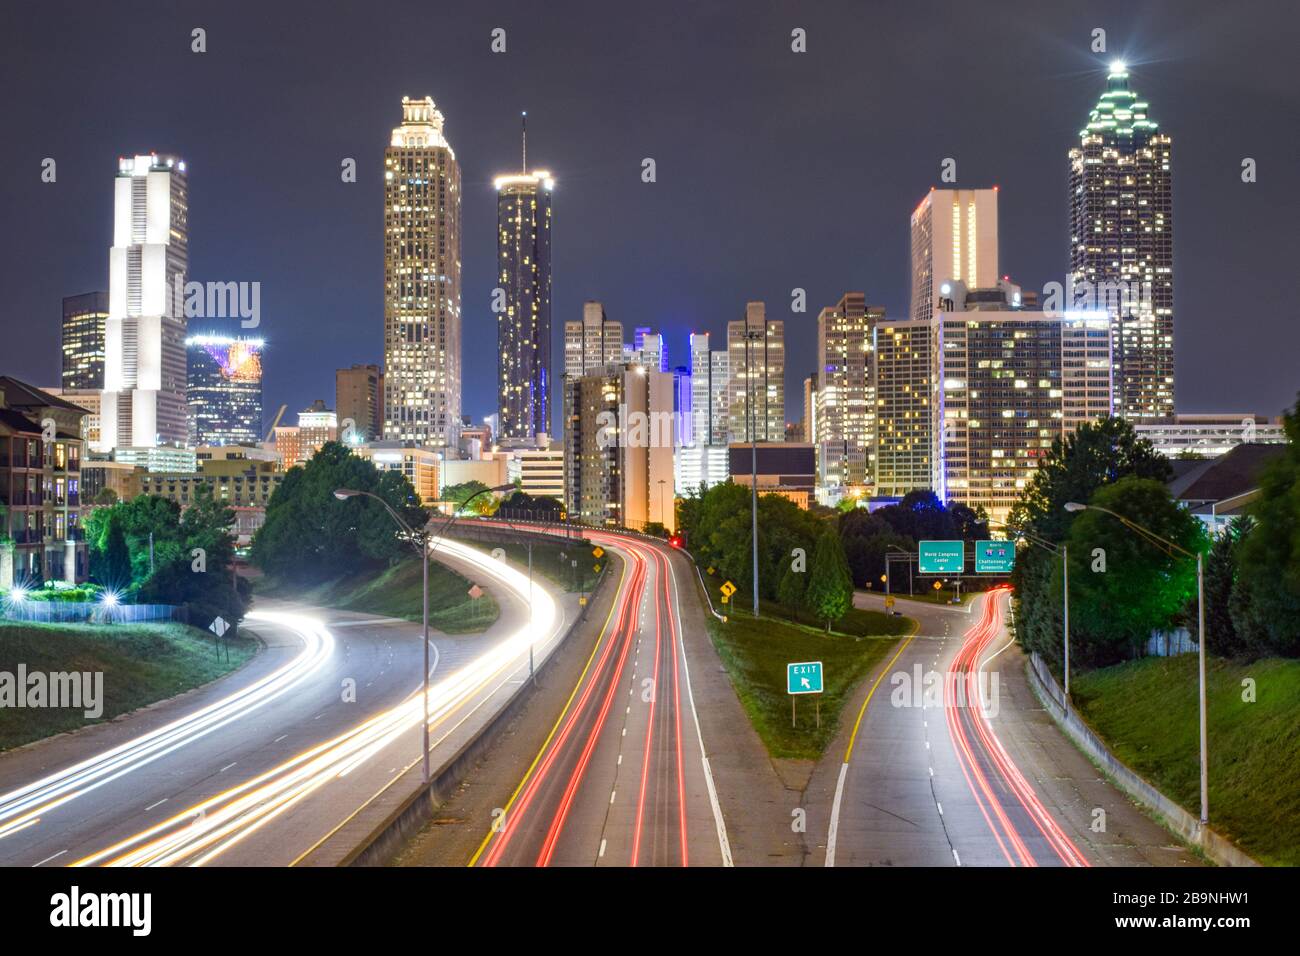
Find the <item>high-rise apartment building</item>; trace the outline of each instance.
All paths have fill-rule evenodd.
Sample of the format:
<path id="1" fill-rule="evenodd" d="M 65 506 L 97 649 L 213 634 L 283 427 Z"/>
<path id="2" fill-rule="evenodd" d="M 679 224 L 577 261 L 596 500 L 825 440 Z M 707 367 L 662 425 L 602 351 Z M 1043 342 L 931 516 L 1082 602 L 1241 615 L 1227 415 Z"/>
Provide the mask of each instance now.
<path id="1" fill-rule="evenodd" d="M 104 389 L 105 334 L 108 315 L 108 293 L 100 291 L 65 297 L 62 304 L 61 344 L 62 360 L 61 387 L 65 389 L 98 391 Z"/>
<path id="2" fill-rule="evenodd" d="M 766 319 L 764 302 L 748 302 L 743 319 L 729 321 L 727 328 L 727 343 L 729 362 L 728 409 L 730 442 L 752 441 L 782 442 L 785 436 L 785 409 L 784 378 L 785 364 L 784 321 Z"/>
<path id="3" fill-rule="evenodd" d="M 566 378 L 567 404 L 571 409 L 571 420 L 565 434 L 566 502 L 570 516 L 586 524 L 641 528 L 654 521 L 675 530 L 674 488 L 673 375 L 619 363 L 574 378 Z"/>
<path id="4" fill-rule="evenodd" d="M 861 493 L 874 484 L 876 424 L 874 329 L 884 318 L 884 307 L 867 306 L 864 293 L 847 292 L 835 306 L 822 309 L 818 317 L 818 367 L 814 417 L 805 438 L 816 446 L 818 459 L 818 484 L 828 503 L 837 501 L 852 489 Z"/>
<path id="5" fill-rule="evenodd" d="M 264 344 L 263 339 L 214 334 L 189 336 L 186 341 L 188 373 L 187 395 L 191 432 L 189 443 L 196 446 L 224 446 L 229 445 L 255 447 L 262 439 L 263 416 L 261 355 Z"/>
<path id="6" fill-rule="evenodd" d="M 933 446 L 931 426 L 932 388 L 932 330 L 930 321 L 909 320 L 897 322 L 883 322 L 875 328 L 876 372 L 875 376 L 877 441 L 875 486 L 877 495 L 901 497 L 911 491 L 930 487 Z"/>
<path id="7" fill-rule="evenodd" d="M 152 154 L 120 159 L 115 188 L 113 244 L 110 250 L 108 316 L 105 322 L 104 390 L 101 405 L 101 443 L 108 448 L 184 445 L 187 439 L 185 320 L 182 294 L 188 265 L 188 183 L 184 162 L 175 157 Z"/>
<path id="8" fill-rule="evenodd" d="M 636 327 L 634 334 L 633 346 L 626 360 L 644 367 L 649 370 L 664 372 L 669 370 L 667 349 L 663 333 L 654 331 L 648 327 Z"/>
<path id="9" fill-rule="evenodd" d="M 1110 413 L 1111 399 L 1109 320 L 1104 312 L 1069 312 L 1063 315 L 1010 308 L 1013 287 L 1003 283 L 1004 302 L 957 299 L 952 310 L 936 313 L 933 323 L 932 377 L 935 401 L 931 404 L 932 472 L 930 487 L 944 500 L 983 509 L 996 520 L 1004 520 L 1055 440 L 1084 422 Z"/>
<path id="10" fill-rule="evenodd" d="M 550 434 L 551 364 L 551 237 L 553 177 L 546 171 L 527 172 L 525 151 L 521 173 L 497 177 L 494 183 L 497 193 L 497 280 L 504 294 L 503 310 L 497 314 L 499 440 L 503 446 L 532 444 L 537 434 Z"/>
<path id="11" fill-rule="evenodd" d="M 379 440 L 383 432 L 383 374 L 376 364 L 354 364 L 349 368 L 336 370 L 336 393 L 335 410 L 343 438 L 357 444 Z M 351 422 L 351 432 L 347 433 L 347 422 Z"/>
<path id="12" fill-rule="evenodd" d="M 1107 86 L 1080 134 L 1080 145 L 1070 150 L 1071 303 L 1077 305 L 1083 296 L 1092 308 L 1107 308 L 1112 314 L 1116 414 L 1134 419 L 1149 420 L 1171 416 L 1174 408 L 1173 226 L 1172 217 L 1171 140 L 1148 116 L 1149 105 L 1129 89 L 1129 75 L 1123 64 L 1115 64 L 1108 75 Z"/>
<path id="13" fill-rule="evenodd" d="M 443 131 L 444 118 L 431 98 L 402 98 L 403 122 L 394 129 L 385 156 L 384 188 L 385 354 L 384 439 L 456 449 L 461 418 L 461 186 L 459 165 Z"/>
<path id="14" fill-rule="evenodd" d="M 932 189 L 911 215 L 911 256 L 912 270 L 910 320 L 927 322 L 938 308 L 942 284 L 958 280 L 970 288 L 993 288 L 998 280 L 998 188 L 987 189 Z"/>
<path id="15" fill-rule="evenodd" d="M 727 407 L 729 391 L 729 356 L 727 350 L 710 350 L 710 333 L 690 334 L 692 406 L 692 442 L 697 445 L 727 445 L 729 438 L 729 421 Z"/>

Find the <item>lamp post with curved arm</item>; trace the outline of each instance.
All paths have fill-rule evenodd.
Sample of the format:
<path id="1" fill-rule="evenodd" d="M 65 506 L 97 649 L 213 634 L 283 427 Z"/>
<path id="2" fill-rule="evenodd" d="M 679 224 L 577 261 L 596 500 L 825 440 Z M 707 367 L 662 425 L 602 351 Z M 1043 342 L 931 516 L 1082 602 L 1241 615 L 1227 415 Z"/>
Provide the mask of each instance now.
<path id="1" fill-rule="evenodd" d="M 1208 825 L 1208 747 L 1204 587 L 1203 554 L 1192 552 L 1116 512 L 1098 505 L 1069 502 L 1064 505 L 1066 511 L 1073 512 L 1092 510 L 1103 512 L 1115 518 L 1131 530 L 1170 553 L 1177 552 L 1196 561 L 1198 600 L 1198 672 L 1200 775 L 1200 823 L 1202 827 Z"/>
<path id="2" fill-rule="evenodd" d="M 335 499 L 344 500 L 355 497 L 367 497 L 379 502 L 399 527 L 405 530 L 411 544 L 422 554 L 422 598 L 423 674 L 422 691 L 423 699 L 422 740 L 422 781 L 427 784 L 430 780 L 428 715 L 429 709 L 429 598 L 428 593 L 429 554 L 432 548 L 456 519 L 458 512 L 454 512 L 447 521 L 440 526 L 436 534 L 431 535 L 429 529 L 433 522 L 432 516 L 422 529 L 416 530 L 397 513 L 383 498 L 371 492 L 345 488 L 339 488 L 333 492 Z M 460 507 L 464 508 L 474 499 L 483 494 L 504 490 L 500 488 L 486 488 L 469 497 Z"/>

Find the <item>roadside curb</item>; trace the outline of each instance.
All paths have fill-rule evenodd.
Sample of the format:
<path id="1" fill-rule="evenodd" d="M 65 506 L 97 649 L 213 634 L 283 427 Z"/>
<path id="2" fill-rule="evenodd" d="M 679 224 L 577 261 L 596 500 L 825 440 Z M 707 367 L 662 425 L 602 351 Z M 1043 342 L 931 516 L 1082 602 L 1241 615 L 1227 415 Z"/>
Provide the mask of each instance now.
<path id="1" fill-rule="evenodd" d="M 1026 669 L 1029 683 L 1035 694 L 1061 730 L 1087 756 L 1126 794 L 1153 813 L 1155 817 L 1184 842 L 1199 849 L 1212 861 L 1220 866 L 1255 867 L 1262 865 L 1211 828 L 1201 826 L 1199 820 L 1118 759 L 1079 715 L 1066 704 L 1063 691 L 1038 654 L 1034 653 L 1027 658 Z"/>

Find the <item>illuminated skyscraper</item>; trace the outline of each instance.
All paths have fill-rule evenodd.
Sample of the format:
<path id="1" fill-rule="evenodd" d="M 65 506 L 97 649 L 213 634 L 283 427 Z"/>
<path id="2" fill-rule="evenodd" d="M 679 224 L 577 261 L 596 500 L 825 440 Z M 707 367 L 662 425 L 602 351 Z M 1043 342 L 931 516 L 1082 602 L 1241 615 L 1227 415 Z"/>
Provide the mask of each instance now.
<path id="1" fill-rule="evenodd" d="M 262 377 L 261 354 L 264 343 L 261 339 L 210 334 L 190 336 L 186 341 L 188 370 L 187 394 L 192 432 L 190 443 L 194 445 L 241 445 L 255 447 L 262 439 Z"/>
<path id="2" fill-rule="evenodd" d="M 526 140 L 521 173 L 496 177 L 498 216 L 497 233 L 498 283 L 504 294 L 504 309 L 497 317 L 499 441 L 504 446 L 532 443 L 537 433 L 550 434 L 551 360 L 551 231 L 553 179 L 546 170 L 526 171 Z"/>
<path id="3" fill-rule="evenodd" d="M 461 174 L 455 156 L 443 133 L 443 117 L 431 98 L 402 98 L 403 123 L 394 129 L 385 156 L 384 211 L 385 324 L 384 437 L 389 440 L 412 440 L 424 445 L 456 449 L 461 416 Z"/>
<path id="4" fill-rule="evenodd" d="M 748 302 L 743 319 L 730 321 L 727 327 L 727 345 L 729 357 L 729 382 L 728 411 L 731 442 L 758 441 L 781 442 L 785 439 L 784 352 L 784 321 L 766 319 L 764 302 Z"/>
<path id="5" fill-rule="evenodd" d="M 108 314 L 108 294 L 104 292 L 93 292 L 64 298 L 61 331 L 62 370 L 61 385 L 63 389 L 102 391 L 104 385 L 105 331 Z"/>
<path id="6" fill-rule="evenodd" d="M 932 189 L 911 215 L 912 281 L 910 319 L 928 322 L 938 308 L 943 284 L 954 280 L 964 283 L 967 288 L 992 288 L 998 282 L 998 189 Z"/>
<path id="7" fill-rule="evenodd" d="M 114 232 L 109 265 L 109 313 L 105 323 L 105 359 L 101 419 L 101 443 L 106 448 L 182 445 L 187 441 L 185 319 L 182 295 L 188 263 L 188 186 L 184 162 L 172 156 L 144 155 L 120 159 L 115 185 Z"/>
<path id="8" fill-rule="evenodd" d="M 818 458 L 818 484 L 826 493 L 827 503 L 839 500 L 848 489 L 863 490 L 874 482 L 876 400 L 874 374 L 874 329 L 884 318 L 884 307 L 866 306 L 864 293 L 848 292 L 834 307 L 824 308 L 818 316 L 818 364 L 814 419 L 816 427 L 805 437 L 816 446 Z"/>
<path id="9" fill-rule="evenodd" d="M 1113 65 L 1102 95 L 1080 134 L 1080 145 L 1070 150 L 1071 302 L 1077 305 L 1080 292 L 1090 293 L 1089 305 L 1111 311 L 1116 414 L 1136 419 L 1163 418 L 1174 414 L 1173 315 L 1173 267 L 1171 138 L 1148 118 L 1148 104 L 1129 89 L 1129 75 L 1122 62 Z"/>

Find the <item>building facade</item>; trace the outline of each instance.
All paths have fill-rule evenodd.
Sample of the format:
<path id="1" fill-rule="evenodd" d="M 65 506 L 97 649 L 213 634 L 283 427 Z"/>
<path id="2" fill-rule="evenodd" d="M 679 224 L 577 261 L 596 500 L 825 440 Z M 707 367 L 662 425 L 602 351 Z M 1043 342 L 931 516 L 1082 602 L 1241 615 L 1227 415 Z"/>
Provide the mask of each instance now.
<path id="1" fill-rule="evenodd" d="M 727 328 L 728 372 L 728 429 L 731 442 L 752 440 L 782 442 L 785 434 L 785 362 L 784 321 L 766 319 L 764 302 L 748 302 L 744 318 L 728 322 Z"/>
<path id="2" fill-rule="evenodd" d="M 459 165 L 443 131 L 444 119 L 431 98 L 402 98 L 403 122 L 394 130 L 385 153 L 384 208 L 385 331 L 384 438 L 455 450 L 461 418 L 461 179 Z"/>
<path id="3" fill-rule="evenodd" d="M 877 441 L 875 486 L 876 496 L 901 497 L 910 491 L 930 488 L 933 445 L 931 425 L 932 403 L 932 330 L 930 321 L 883 322 L 875 328 L 876 371 L 875 376 Z"/>
<path id="4" fill-rule="evenodd" d="M 553 178 L 545 171 L 526 172 L 526 166 L 520 174 L 497 177 L 497 280 L 505 296 L 497 318 L 499 442 L 506 447 L 534 441 L 537 434 L 550 434 L 551 366 L 551 235 Z"/>
<path id="5" fill-rule="evenodd" d="M 1107 77 L 1107 88 L 1092 111 L 1077 146 L 1070 150 L 1070 280 L 1072 305 L 1086 295 L 1090 308 L 1105 307 L 1111 312 L 1117 414 L 1140 421 L 1167 418 L 1174 414 L 1173 221 L 1172 212 L 1171 139 L 1148 115 L 1149 105 L 1129 89 L 1129 74 L 1122 64 L 1115 64 Z"/>
<path id="6" fill-rule="evenodd" d="M 822 309 L 818 317 L 818 365 L 814 415 L 804 439 L 816 445 L 818 460 L 818 484 L 827 499 L 822 503 L 834 503 L 852 490 L 861 495 L 875 483 L 876 413 L 874 329 L 884 318 L 884 307 L 867 306 L 864 293 L 847 292 L 835 306 Z"/>
<path id="7" fill-rule="evenodd" d="M 187 366 L 187 398 L 189 406 L 191 445 L 223 445 L 254 446 L 262 440 L 263 416 L 261 355 L 264 345 L 263 339 L 214 334 L 189 336 L 186 340 Z"/>
<path id="8" fill-rule="evenodd" d="M 338 428 L 337 413 L 327 408 L 322 400 L 318 399 L 308 408 L 298 414 L 297 426 L 277 426 L 274 431 L 275 450 L 280 456 L 282 469 L 286 470 L 296 465 L 305 465 L 326 442 L 338 440 Z"/>
<path id="9" fill-rule="evenodd" d="M 61 388 L 78 391 L 89 390 L 99 391 L 104 388 L 105 334 L 109 305 L 108 292 L 99 291 L 64 298 L 62 305 L 61 342 L 62 363 Z"/>
<path id="10" fill-rule="evenodd" d="M 912 272 L 910 320 L 928 322 L 939 307 L 942 286 L 947 282 L 959 281 L 971 288 L 992 288 L 998 281 L 998 189 L 989 189 L 932 189 L 912 214 L 910 223 Z"/>
<path id="11" fill-rule="evenodd" d="M 336 370 L 336 394 L 335 409 L 343 439 L 351 444 L 364 443 L 379 440 L 383 432 L 383 374 L 376 364 L 354 364 L 349 368 Z"/>
<path id="12" fill-rule="evenodd" d="M 101 409 L 101 441 L 106 447 L 184 445 L 188 438 L 186 387 L 186 320 L 182 296 L 188 265 L 188 181 L 184 162 L 175 157 L 152 154 L 120 159 L 115 188 L 113 245 L 110 250 L 108 316 L 105 322 L 104 388 Z"/>

